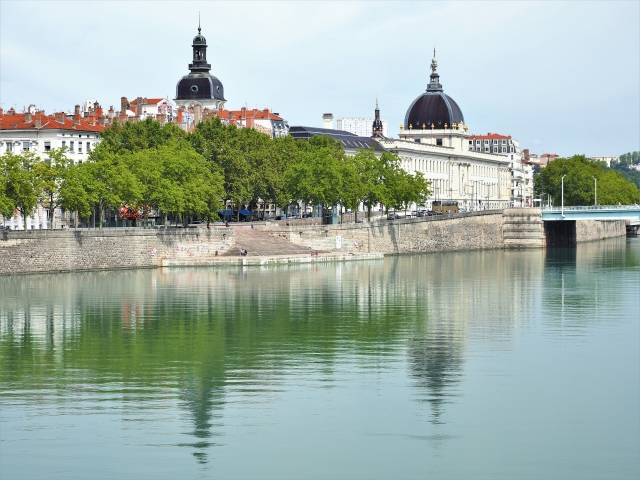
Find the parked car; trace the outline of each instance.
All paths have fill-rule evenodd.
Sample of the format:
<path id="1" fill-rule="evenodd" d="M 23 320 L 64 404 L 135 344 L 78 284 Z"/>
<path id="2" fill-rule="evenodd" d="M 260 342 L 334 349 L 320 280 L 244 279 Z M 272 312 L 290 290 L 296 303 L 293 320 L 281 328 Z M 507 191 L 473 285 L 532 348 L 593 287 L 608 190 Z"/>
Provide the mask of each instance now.
<path id="1" fill-rule="evenodd" d="M 433 216 L 437 215 L 434 211 L 430 210 L 428 211 L 427 212 L 427 216 Z"/>
<path id="2" fill-rule="evenodd" d="M 399 215 L 395 213 L 392 213 L 387 215 L 387 220 L 391 220 L 398 219 L 401 217 Z"/>
<path id="3" fill-rule="evenodd" d="M 417 213 L 417 217 L 423 217 L 427 216 L 427 213 L 425 211 L 421 211 Z"/>

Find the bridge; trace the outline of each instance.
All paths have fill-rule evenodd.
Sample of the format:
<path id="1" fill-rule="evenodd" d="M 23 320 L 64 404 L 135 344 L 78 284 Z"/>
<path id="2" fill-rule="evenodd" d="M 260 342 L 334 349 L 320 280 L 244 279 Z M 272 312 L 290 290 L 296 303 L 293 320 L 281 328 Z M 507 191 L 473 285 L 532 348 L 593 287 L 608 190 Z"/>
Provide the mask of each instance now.
<path id="1" fill-rule="evenodd" d="M 640 205 L 595 205 L 593 206 L 546 207 L 542 209 L 542 218 L 543 222 L 552 221 L 601 220 L 625 220 L 628 234 L 636 235 L 640 226 Z"/>

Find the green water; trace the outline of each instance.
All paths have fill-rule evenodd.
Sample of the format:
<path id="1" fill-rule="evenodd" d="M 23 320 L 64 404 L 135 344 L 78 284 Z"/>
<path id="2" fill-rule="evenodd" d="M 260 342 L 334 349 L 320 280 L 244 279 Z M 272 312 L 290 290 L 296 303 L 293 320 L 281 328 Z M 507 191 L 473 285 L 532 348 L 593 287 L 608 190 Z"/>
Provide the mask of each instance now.
<path id="1" fill-rule="evenodd" d="M 568 249 L 475 252 L 405 256 L 351 263 L 276 267 L 173 269 L 0 277 L 0 479 L 347 478 L 530 479 L 551 478 L 608 479 L 636 478 L 640 468 L 640 240 L 613 239 Z"/>

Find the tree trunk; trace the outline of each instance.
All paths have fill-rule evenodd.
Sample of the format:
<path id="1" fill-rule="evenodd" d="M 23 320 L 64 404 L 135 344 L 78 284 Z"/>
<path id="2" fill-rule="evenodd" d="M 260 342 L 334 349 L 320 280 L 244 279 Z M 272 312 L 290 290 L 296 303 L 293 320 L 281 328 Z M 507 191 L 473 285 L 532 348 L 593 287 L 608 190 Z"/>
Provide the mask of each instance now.
<path id="1" fill-rule="evenodd" d="M 102 216 L 103 209 L 101 204 L 99 204 L 98 209 L 98 213 L 99 229 L 101 230 L 103 229 Z"/>

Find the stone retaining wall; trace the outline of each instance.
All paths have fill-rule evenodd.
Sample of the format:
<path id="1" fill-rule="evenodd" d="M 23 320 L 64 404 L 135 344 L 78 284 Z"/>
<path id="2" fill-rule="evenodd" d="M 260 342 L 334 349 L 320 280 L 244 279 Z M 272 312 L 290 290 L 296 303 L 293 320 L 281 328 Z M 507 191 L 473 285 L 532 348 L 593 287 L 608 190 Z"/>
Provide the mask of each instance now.
<path id="1" fill-rule="evenodd" d="M 626 220 L 581 220 L 576 222 L 576 241 L 577 243 L 603 239 L 608 238 L 624 236 L 626 235 Z"/>
<path id="2" fill-rule="evenodd" d="M 358 224 L 308 226 L 302 227 L 291 226 L 283 228 L 280 226 L 270 227 L 271 234 L 287 238 L 292 243 L 313 249 L 329 251 L 336 249 L 336 237 L 340 236 L 343 250 L 350 250 L 354 252 L 379 252 L 390 254 L 487 249 L 504 247 L 502 211 L 491 211 L 410 219 Z"/>
<path id="3" fill-rule="evenodd" d="M 96 230 L 60 230 L 4 231 L 0 240 L 0 275 L 24 273 L 155 267 L 160 266 L 163 259 L 174 259 L 196 257 L 210 257 L 227 250 L 233 246 L 233 229 L 148 229 L 132 228 L 130 229 Z"/>

